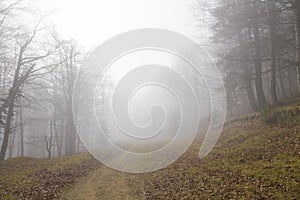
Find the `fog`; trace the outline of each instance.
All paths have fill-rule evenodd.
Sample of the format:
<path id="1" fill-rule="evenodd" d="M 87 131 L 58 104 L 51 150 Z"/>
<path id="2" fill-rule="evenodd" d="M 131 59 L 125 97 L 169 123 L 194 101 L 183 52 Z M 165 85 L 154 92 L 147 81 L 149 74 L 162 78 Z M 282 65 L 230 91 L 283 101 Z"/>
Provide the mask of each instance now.
<path id="1" fill-rule="evenodd" d="M 76 39 L 86 50 L 90 50 L 96 47 L 106 40 L 118 34 L 123 32 L 141 28 L 162 28 L 176 31 L 191 37 L 199 38 L 208 37 L 204 33 L 199 37 L 197 29 L 193 24 L 195 24 L 194 20 L 192 19 L 193 13 L 191 13 L 193 0 L 181 1 L 183 0 L 169 0 L 161 1 L 157 0 L 149 1 L 130 0 L 126 1 L 118 0 L 105 1 L 91 0 L 78 0 L 74 1 L 70 0 L 45 0 L 41 1 L 37 0 L 33 0 L 32 5 L 38 8 L 43 13 L 50 13 L 49 20 L 64 37 Z"/>
<path id="2" fill-rule="evenodd" d="M 160 156 L 156 155 L 166 147 L 170 147 L 167 152 L 163 152 L 162 157 L 171 157 L 157 167 L 162 168 L 181 156 L 195 139 L 202 140 L 199 153 L 201 158 L 207 155 L 219 139 L 225 120 L 254 111 L 260 111 L 299 96 L 299 70 L 297 66 L 299 58 L 299 24 L 293 22 L 297 13 L 290 2 L 250 1 L 242 4 L 227 5 L 227 1 L 181 0 L 149 1 L 131 0 L 127 1 L 65 0 L 26 0 L 22 1 L 5 0 L 0 3 L 1 18 L 0 29 L 0 104 L 1 160 L 16 156 L 57 157 L 83 152 L 90 152 L 101 161 L 108 156 L 107 152 L 119 155 L 125 159 L 132 156 L 132 165 L 136 164 L 133 156 L 151 154 L 155 157 L 143 157 L 139 162 L 149 159 L 155 163 Z M 113 161 L 113 168 L 120 169 L 122 162 Z M 146 169 L 131 168 L 133 172 L 140 172 Z M 153 167 L 146 170 L 151 171 L 157 169 Z M 170 151 L 176 155 L 170 156 Z"/>
<path id="3" fill-rule="evenodd" d="M 202 199 L 296 199 L 299 195 L 300 75 L 300 0 L 68 0 L 0 0 L 0 199 Z"/>

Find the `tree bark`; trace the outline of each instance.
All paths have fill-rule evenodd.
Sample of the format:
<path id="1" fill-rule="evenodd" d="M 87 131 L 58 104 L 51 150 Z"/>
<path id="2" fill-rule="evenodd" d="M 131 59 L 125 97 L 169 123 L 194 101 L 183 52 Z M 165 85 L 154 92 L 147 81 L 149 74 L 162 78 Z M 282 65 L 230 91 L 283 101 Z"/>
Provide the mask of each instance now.
<path id="1" fill-rule="evenodd" d="M 14 105 L 15 99 L 16 98 L 12 98 L 8 108 L 8 111 L 6 121 L 5 127 L 4 136 L 1 148 L 0 157 L 0 161 L 3 161 L 5 158 L 6 153 L 8 145 L 9 138 L 11 131 L 11 122 L 13 118 Z M 13 92 L 11 88 L 10 93 L 12 93 Z"/>
<path id="2" fill-rule="evenodd" d="M 287 88 L 285 83 L 286 73 L 282 70 L 280 70 L 278 74 L 280 84 L 281 98 L 283 99 L 287 99 L 288 97 Z"/>
<path id="3" fill-rule="evenodd" d="M 9 154 L 8 158 L 12 158 L 13 156 L 14 149 L 15 145 L 13 144 L 15 144 L 16 130 L 12 131 L 9 144 Z M 16 116 L 13 122 L 14 125 L 12 125 L 16 128 L 18 124 L 18 120 L 17 116 Z"/>
<path id="4" fill-rule="evenodd" d="M 258 109 L 257 100 L 256 100 L 254 92 L 252 83 L 252 79 L 253 73 L 251 68 L 250 67 L 248 62 L 245 62 L 241 64 L 241 67 L 246 75 L 244 79 L 244 84 L 248 100 L 252 111 L 257 111 Z M 248 28 L 248 37 L 243 37 L 242 33 L 240 33 L 239 38 L 240 45 L 241 43 L 242 45 L 244 41 L 249 41 L 251 38 L 250 30 Z M 248 48 L 242 48 L 240 51 L 241 55 L 241 59 L 246 59 L 248 56 Z"/>
<path id="5" fill-rule="evenodd" d="M 59 134 L 59 131 L 57 125 L 57 116 L 56 107 L 53 109 L 55 109 L 53 117 L 53 128 L 55 140 L 57 148 L 57 156 L 60 157 L 61 157 L 61 149 L 62 140 L 61 136 L 60 138 L 61 134 Z"/>
<path id="6" fill-rule="evenodd" d="M 68 108 L 66 126 L 67 143 L 66 148 L 66 154 L 69 155 L 75 154 L 76 150 L 76 131 L 74 121 L 73 115 L 72 108 Z"/>
<path id="7" fill-rule="evenodd" d="M 293 66 L 290 66 L 288 70 L 288 74 L 289 78 L 288 80 L 289 86 L 290 97 L 293 98 L 300 96 L 299 89 L 297 74 L 297 67 Z"/>
<path id="8" fill-rule="evenodd" d="M 263 90 L 262 73 L 262 68 L 261 53 L 260 38 L 259 27 L 257 26 L 253 28 L 254 39 L 253 44 L 254 42 L 254 56 L 255 74 L 256 92 L 259 105 L 260 108 L 263 108 L 267 106 L 267 101 L 266 103 L 265 95 Z"/>
<path id="9" fill-rule="evenodd" d="M 48 154 L 48 158 L 51 158 L 52 154 L 53 140 L 53 123 L 54 122 L 50 121 L 50 135 L 49 140 L 48 140 L 47 136 L 45 136 L 46 148 Z"/>
<path id="10" fill-rule="evenodd" d="M 35 65 L 33 65 L 21 76 L 20 77 L 20 72 L 21 68 L 23 65 L 23 55 L 27 47 L 33 39 L 34 35 L 33 35 L 31 39 L 27 41 L 24 45 L 20 47 L 19 53 L 17 61 L 16 68 L 14 73 L 12 86 L 9 90 L 9 92 L 8 96 L 5 100 L 4 104 L 0 107 L 0 114 L 8 107 L 8 111 L 6 119 L 4 134 L 4 136 L 1 148 L 0 157 L 0 161 L 5 159 L 5 157 L 8 145 L 9 138 L 11 131 L 11 124 L 13 117 L 15 104 L 15 100 L 17 96 L 20 91 L 20 88 L 24 83 L 29 76 L 31 72 L 31 71 Z"/>
<path id="11" fill-rule="evenodd" d="M 73 108 L 73 96 L 74 84 L 76 73 L 75 67 L 73 61 L 73 59 L 74 53 L 72 48 L 67 56 L 71 57 L 69 59 L 69 64 L 67 61 L 66 66 L 67 72 L 66 83 L 67 81 L 66 92 L 67 96 L 66 97 L 66 132 L 67 138 L 66 153 L 67 155 L 71 155 L 76 153 L 76 138 L 77 132 L 75 126 Z"/>
<path id="12" fill-rule="evenodd" d="M 24 124 L 23 119 L 23 108 L 22 101 L 21 99 L 20 112 L 19 116 L 20 118 L 20 142 L 21 156 L 24 156 L 24 126 L 23 122 Z"/>
<path id="13" fill-rule="evenodd" d="M 4 136 L 1 148 L 0 157 L 0 161 L 4 160 L 5 158 L 8 145 L 9 138 L 11 131 L 11 124 L 13 117 L 14 112 L 15 100 L 17 93 L 18 90 L 20 86 L 19 79 L 20 69 L 22 65 L 22 57 L 26 46 L 22 46 L 24 47 L 21 47 L 19 55 L 16 69 L 14 75 L 13 83 L 12 86 L 9 91 L 9 94 L 2 108 L 5 109 L 7 104 L 8 110 L 8 111 L 5 124 Z M 2 112 L 1 110 L 0 113 Z"/>
<path id="14" fill-rule="evenodd" d="M 260 33 L 258 15 L 258 10 L 257 1 L 255 0 L 251 2 L 251 6 L 253 11 L 253 26 L 252 30 L 253 38 L 254 60 L 255 72 L 255 85 L 257 98 L 259 106 L 260 110 L 261 109 L 267 106 L 267 103 L 263 89 L 262 74 L 262 67 L 261 50 L 260 37 Z"/>
<path id="15" fill-rule="evenodd" d="M 249 70 L 247 74 L 249 74 L 245 79 L 245 88 L 247 95 L 250 106 L 252 109 L 252 111 L 256 111 L 258 110 L 258 106 L 257 103 L 253 89 L 251 76 L 249 72 Z"/>
<path id="16" fill-rule="evenodd" d="M 276 21 L 274 13 L 274 7 L 271 1 L 269 0 L 267 0 L 267 9 L 268 17 L 269 33 L 269 37 L 271 60 L 271 83 L 270 90 L 271 102 L 273 105 L 277 105 L 278 104 L 278 100 L 276 90 L 276 68 L 277 70 L 276 61 L 276 44 L 275 25 L 275 21 Z"/>
<path id="17" fill-rule="evenodd" d="M 295 28 L 296 44 L 296 62 L 298 70 L 298 83 L 300 87 L 300 2 L 299 0 L 295 0 L 295 11 L 296 19 Z M 299 97 L 299 94 L 298 95 Z"/>

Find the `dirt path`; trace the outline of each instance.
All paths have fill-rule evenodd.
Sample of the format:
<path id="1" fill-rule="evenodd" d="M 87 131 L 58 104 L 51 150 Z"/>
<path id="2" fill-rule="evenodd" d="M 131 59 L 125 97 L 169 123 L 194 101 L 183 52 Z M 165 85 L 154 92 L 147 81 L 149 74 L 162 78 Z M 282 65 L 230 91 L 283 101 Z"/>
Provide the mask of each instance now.
<path id="1" fill-rule="evenodd" d="M 125 173 L 116 171 L 105 166 L 98 169 L 87 176 L 80 179 L 74 184 L 76 185 L 62 195 L 62 199 L 79 200 L 126 200 L 141 200 L 145 199 L 143 195 L 144 191 L 144 183 L 142 175 Z"/>

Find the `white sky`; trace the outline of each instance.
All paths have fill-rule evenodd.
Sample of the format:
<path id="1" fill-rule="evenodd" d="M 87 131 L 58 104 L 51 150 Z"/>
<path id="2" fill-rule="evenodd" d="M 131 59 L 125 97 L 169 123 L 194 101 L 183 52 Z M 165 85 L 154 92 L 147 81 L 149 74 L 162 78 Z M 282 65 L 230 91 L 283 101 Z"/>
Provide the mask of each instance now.
<path id="1" fill-rule="evenodd" d="M 65 37 L 75 39 L 87 50 L 95 47 L 107 39 L 122 32 L 140 28 L 161 28 L 173 30 L 181 33 L 192 38 L 197 34 L 196 30 L 192 23 L 193 16 L 191 10 L 191 5 L 196 0 L 31 0 L 34 5 L 43 12 L 54 12 L 50 15 L 50 19 L 56 27 L 57 31 Z"/>

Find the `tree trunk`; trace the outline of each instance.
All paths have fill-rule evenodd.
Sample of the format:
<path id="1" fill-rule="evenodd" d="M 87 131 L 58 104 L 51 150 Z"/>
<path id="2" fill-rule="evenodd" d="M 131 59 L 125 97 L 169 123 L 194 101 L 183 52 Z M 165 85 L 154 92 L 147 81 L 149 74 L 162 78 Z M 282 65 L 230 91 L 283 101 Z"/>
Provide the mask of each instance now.
<path id="1" fill-rule="evenodd" d="M 246 91 L 250 106 L 252 109 L 252 111 L 257 111 L 258 108 L 254 93 L 252 85 L 251 79 L 247 79 L 245 82 L 245 87 Z"/>
<path id="2" fill-rule="evenodd" d="M 72 110 L 73 102 L 73 98 L 72 100 L 73 92 L 73 82 L 71 83 L 69 83 L 69 91 L 68 98 L 66 106 L 66 138 L 67 142 L 66 149 L 66 153 L 67 155 L 71 155 L 76 153 L 76 138 L 77 132 L 75 126 L 73 108 Z"/>
<path id="3" fill-rule="evenodd" d="M 69 110 L 72 108 L 69 108 L 67 114 L 66 119 L 67 117 L 66 128 L 67 142 L 66 149 L 66 154 L 69 155 L 75 154 L 76 150 L 76 131 L 74 121 L 72 110 Z"/>
<path id="4" fill-rule="evenodd" d="M 66 138 L 67 142 L 66 149 L 66 153 L 67 155 L 71 155 L 76 153 L 76 130 L 74 120 L 73 110 L 72 108 L 73 102 L 72 98 L 73 94 L 73 82 L 71 83 L 69 83 L 68 87 L 70 87 L 68 90 L 68 98 L 66 106 Z"/>
<path id="5" fill-rule="evenodd" d="M 13 156 L 14 149 L 15 145 L 13 144 L 15 144 L 16 130 L 14 132 L 13 130 L 10 138 L 9 149 L 9 154 L 8 158 L 12 158 Z M 18 123 L 18 120 L 17 115 L 13 122 L 14 125 L 12 126 L 17 127 Z"/>
<path id="6" fill-rule="evenodd" d="M 271 101 L 272 105 L 277 105 L 278 103 L 278 101 L 276 91 L 276 67 L 277 69 L 276 62 L 276 48 L 275 44 L 276 44 L 275 25 L 275 21 L 276 21 L 274 13 L 274 7 L 271 1 L 269 0 L 267 0 L 267 10 L 268 16 L 269 34 L 269 39 L 271 58 L 271 82 L 270 91 Z"/>
<path id="7" fill-rule="evenodd" d="M 62 141 L 61 134 L 59 134 L 59 131 L 57 125 L 57 113 L 56 108 L 53 109 L 55 109 L 53 117 L 53 128 L 55 140 L 57 148 L 57 156 L 60 157 L 61 157 L 61 151 Z"/>
<path id="8" fill-rule="evenodd" d="M 53 123 L 54 122 L 50 121 L 50 133 L 49 142 L 47 136 L 45 136 L 46 148 L 48 154 L 48 158 L 51 158 L 52 154 L 53 140 Z"/>
<path id="9" fill-rule="evenodd" d="M 286 77 L 286 72 L 285 74 L 284 70 L 280 70 L 278 74 L 280 84 L 281 98 L 283 99 L 287 99 L 288 97 L 286 83 L 285 85 L 286 81 L 285 83 Z"/>
<path id="10" fill-rule="evenodd" d="M 20 142 L 21 152 L 21 156 L 24 156 L 24 131 L 23 112 L 22 102 L 21 101 L 20 110 L 20 116 L 19 114 L 20 120 Z"/>
<path id="11" fill-rule="evenodd" d="M 294 66 L 290 66 L 288 69 L 288 74 L 289 80 L 288 78 L 289 87 L 290 97 L 293 98 L 298 97 L 300 95 L 299 90 L 298 80 L 297 75 L 297 68 Z"/>
<path id="12" fill-rule="evenodd" d="M 0 157 L 0 161 L 3 161 L 5 158 L 6 153 L 8 145 L 9 138 L 11 131 L 11 122 L 13 118 L 14 105 L 15 99 L 16 98 L 12 98 L 10 103 L 9 103 L 7 116 L 6 121 L 5 127 L 4 136 L 1 148 Z M 13 92 L 11 88 L 10 93 L 12 93 Z"/>
<path id="13" fill-rule="evenodd" d="M 67 155 L 71 155 L 76 153 L 76 136 L 77 134 L 75 126 L 73 108 L 73 97 L 74 83 L 76 75 L 76 65 L 75 67 L 73 58 L 74 54 L 72 47 L 66 56 L 68 61 L 65 63 L 66 75 L 66 81 L 65 79 L 66 84 L 64 89 L 65 89 L 66 108 L 64 109 L 66 109 L 65 114 L 66 112 L 66 153 Z"/>
<path id="14" fill-rule="evenodd" d="M 255 86 L 258 103 L 259 108 L 261 109 L 267 106 L 267 104 L 265 96 L 263 89 L 262 74 L 262 62 L 261 55 L 260 34 L 259 26 L 258 13 L 258 8 L 257 1 L 255 0 L 250 2 L 250 6 L 252 10 L 253 17 L 252 18 L 252 24 L 253 26 L 250 33 L 250 39 L 252 39 L 253 45 L 254 67 L 255 65 Z"/>
<path id="15" fill-rule="evenodd" d="M 296 60 L 298 71 L 298 76 L 299 86 L 300 84 L 300 2 L 299 0 L 295 0 L 295 9 L 296 19 L 295 28 L 296 44 Z M 298 95 L 299 97 L 299 94 Z"/>
<path id="16" fill-rule="evenodd" d="M 245 66 L 244 69 L 246 70 L 244 70 L 246 74 L 245 80 L 244 85 L 245 83 L 245 88 L 247 95 L 248 100 L 251 108 L 253 112 L 258 110 L 257 100 L 256 100 L 253 88 L 252 81 L 252 73 L 248 66 Z"/>
<path id="17" fill-rule="evenodd" d="M 253 28 L 254 39 L 253 44 L 254 42 L 254 55 L 255 75 L 256 91 L 258 102 L 260 108 L 263 108 L 267 106 L 267 101 L 266 103 L 265 95 L 263 90 L 262 73 L 262 69 L 261 52 L 260 39 L 259 26 L 257 26 Z"/>

